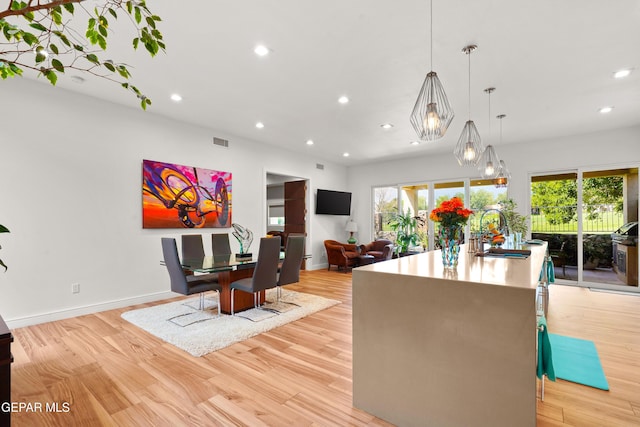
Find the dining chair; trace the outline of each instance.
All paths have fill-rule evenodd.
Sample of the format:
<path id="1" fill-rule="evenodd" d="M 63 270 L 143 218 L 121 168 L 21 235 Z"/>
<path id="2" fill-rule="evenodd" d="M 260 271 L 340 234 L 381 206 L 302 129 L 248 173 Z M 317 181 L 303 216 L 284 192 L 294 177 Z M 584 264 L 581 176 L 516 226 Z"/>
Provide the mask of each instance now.
<path id="1" fill-rule="evenodd" d="M 220 312 L 220 292 L 223 287 L 219 284 L 217 274 L 191 275 L 186 275 L 182 267 L 178 254 L 176 242 L 175 238 L 161 238 L 164 261 L 170 277 L 171 291 L 185 295 L 190 295 L 198 293 L 200 297 L 199 309 L 204 311 L 204 292 L 212 290 L 218 292 L 218 315 Z"/>
<path id="2" fill-rule="evenodd" d="M 202 235 L 200 234 L 183 234 L 181 237 L 181 246 L 182 260 L 189 259 L 201 259 L 205 257 Z"/>
<path id="3" fill-rule="evenodd" d="M 277 286 L 277 299 L 279 302 L 281 295 L 281 286 L 299 282 L 299 275 L 304 254 L 305 239 L 305 235 L 289 235 L 287 240 L 284 259 L 278 275 Z"/>
<path id="4" fill-rule="evenodd" d="M 231 255 L 231 252 L 229 238 L 229 233 L 214 233 L 211 235 L 212 239 L 212 252 L 213 256 Z"/>
<path id="5" fill-rule="evenodd" d="M 264 237 L 260 239 L 259 253 L 252 277 L 238 280 L 230 283 L 231 297 L 231 314 L 234 315 L 234 295 L 236 290 L 252 293 L 254 298 L 254 308 L 261 308 L 260 296 L 260 292 L 268 289 L 277 287 L 277 275 L 280 251 L 280 237 L 274 237 L 268 238 Z"/>

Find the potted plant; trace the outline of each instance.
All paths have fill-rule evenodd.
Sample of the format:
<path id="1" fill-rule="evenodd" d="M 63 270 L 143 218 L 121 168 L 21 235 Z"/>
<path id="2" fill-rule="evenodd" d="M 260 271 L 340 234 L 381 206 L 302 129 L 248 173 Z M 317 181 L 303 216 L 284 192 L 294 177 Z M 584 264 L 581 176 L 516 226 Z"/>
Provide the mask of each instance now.
<path id="1" fill-rule="evenodd" d="M 422 247 L 424 251 L 426 251 L 428 247 L 429 243 L 428 234 L 426 231 L 419 231 L 418 234 L 420 244 Z"/>
<path id="2" fill-rule="evenodd" d="M 0 224 L 0 233 L 8 233 L 9 231 L 6 227 Z M 0 266 L 4 267 L 6 272 L 7 268 L 7 267 L 1 259 L 0 260 Z M 1 250 L 1 245 L 0 248 Z"/>
<path id="3" fill-rule="evenodd" d="M 500 202 L 501 207 L 501 211 L 505 218 L 509 232 L 510 234 L 521 233 L 521 237 L 522 236 L 526 235 L 528 228 L 527 222 L 528 220 L 528 216 L 520 214 L 517 210 L 517 206 L 516 202 L 512 199 L 507 199 L 507 200 Z"/>
<path id="4" fill-rule="evenodd" d="M 417 231 L 418 221 L 424 221 L 418 216 L 413 216 L 408 208 L 406 213 L 395 213 L 388 222 L 388 223 L 392 230 L 396 232 L 396 246 L 398 255 L 402 255 L 408 253 L 409 247 L 417 245 L 420 240 Z"/>

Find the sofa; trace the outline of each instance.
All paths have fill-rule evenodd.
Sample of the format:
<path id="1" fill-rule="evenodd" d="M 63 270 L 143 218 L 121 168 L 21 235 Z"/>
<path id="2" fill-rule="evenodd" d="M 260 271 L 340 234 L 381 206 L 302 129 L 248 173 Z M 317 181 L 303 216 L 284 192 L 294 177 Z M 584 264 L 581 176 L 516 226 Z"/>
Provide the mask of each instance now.
<path id="1" fill-rule="evenodd" d="M 332 265 L 336 265 L 339 270 L 344 267 L 346 273 L 348 268 L 357 266 L 359 261 L 360 252 L 358 246 L 354 244 L 343 243 L 333 240 L 325 240 L 324 244 L 327 255 L 328 266 L 328 270 L 330 270 Z"/>
<path id="2" fill-rule="evenodd" d="M 365 244 L 360 245 L 360 255 L 370 255 L 374 257 L 374 262 L 377 262 L 391 259 L 393 255 L 394 247 L 393 242 L 389 240 L 385 239 L 379 239 L 372 242 Z"/>

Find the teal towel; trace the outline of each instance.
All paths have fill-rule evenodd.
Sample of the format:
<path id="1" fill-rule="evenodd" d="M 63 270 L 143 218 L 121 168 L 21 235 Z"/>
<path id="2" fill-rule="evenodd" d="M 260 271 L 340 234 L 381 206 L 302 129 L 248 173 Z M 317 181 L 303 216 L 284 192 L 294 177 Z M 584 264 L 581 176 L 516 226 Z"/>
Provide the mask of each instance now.
<path id="1" fill-rule="evenodd" d="M 553 263 L 551 258 L 547 257 L 542 267 L 539 278 L 539 281 L 542 282 L 545 280 L 545 267 L 546 269 L 546 274 L 549 285 L 551 283 L 555 283 L 555 271 Z"/>
<path id="2" fill-rule="evenodd" d="M 540 316 L 538 320 L 538 352 L 537 375 L 538 378 L 542 379 L 542 377 L 545 373 L 550 380 L 555 381 L 556 377 L 553 365 L 551 345 L 547 328 L 546 318 L 544 316 Z"/>

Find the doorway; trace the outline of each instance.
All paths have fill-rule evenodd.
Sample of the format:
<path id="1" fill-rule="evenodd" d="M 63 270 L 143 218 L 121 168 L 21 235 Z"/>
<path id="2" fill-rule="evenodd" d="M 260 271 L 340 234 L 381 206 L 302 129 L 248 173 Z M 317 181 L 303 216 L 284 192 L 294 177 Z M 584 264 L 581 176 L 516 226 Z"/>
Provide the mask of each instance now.
<path id="1" fill-rule="evenodd" d="M 286 248 L 286 240 L 289 234 L 302 234 L 308 237 L 308 211 L 307 207 L 308 201 L 308 179 L 301 177 L 271 173 L 266 173 L 266 211 L 267 215 L 266 222 L 266 226 L 267 234 L 276 235 L 281 237 L 282 250 Z"/>

